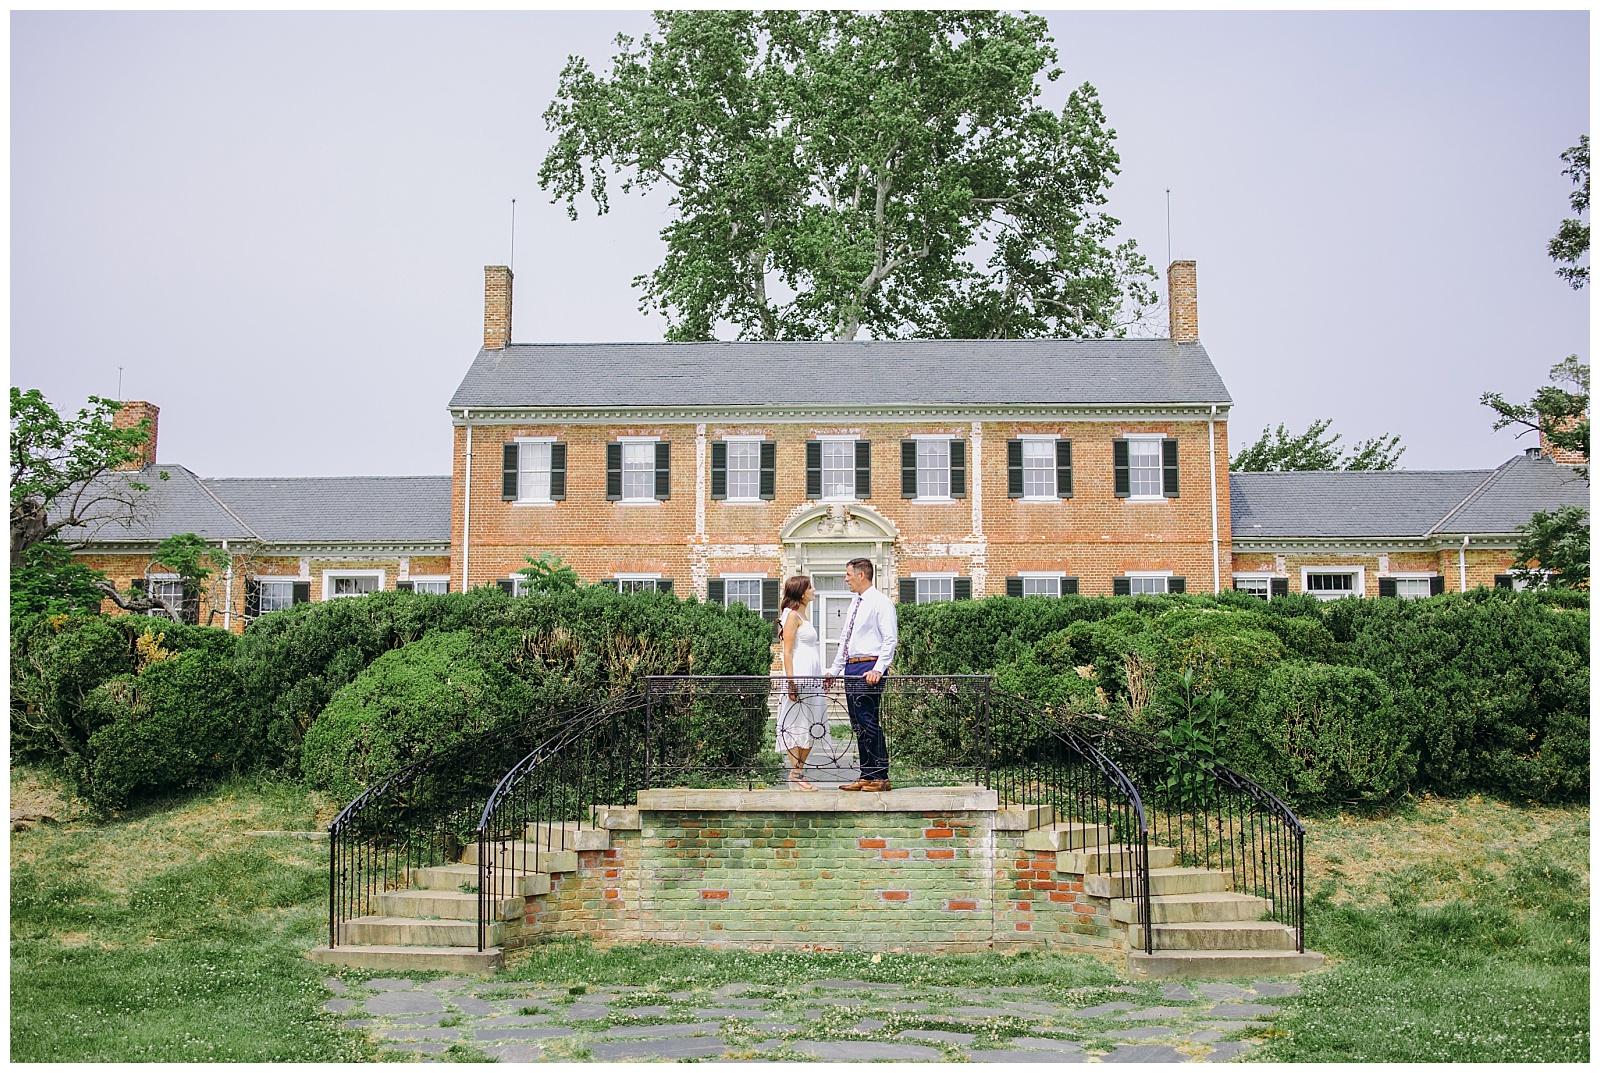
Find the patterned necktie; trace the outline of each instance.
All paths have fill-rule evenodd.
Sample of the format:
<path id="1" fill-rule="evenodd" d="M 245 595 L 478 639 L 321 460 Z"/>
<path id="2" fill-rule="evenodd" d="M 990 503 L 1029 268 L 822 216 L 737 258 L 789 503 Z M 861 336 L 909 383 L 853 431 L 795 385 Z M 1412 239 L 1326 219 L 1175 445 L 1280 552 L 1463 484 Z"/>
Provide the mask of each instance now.
<path id="1" fill-rule="evenodd" d="M 852 633 L 854 620 L 863 600 L 862 595 L 857 595 L 853 603 L 849 619 L 841 639 L 841 651 L 848 662 L 849 656 L 848 642 Z"/>

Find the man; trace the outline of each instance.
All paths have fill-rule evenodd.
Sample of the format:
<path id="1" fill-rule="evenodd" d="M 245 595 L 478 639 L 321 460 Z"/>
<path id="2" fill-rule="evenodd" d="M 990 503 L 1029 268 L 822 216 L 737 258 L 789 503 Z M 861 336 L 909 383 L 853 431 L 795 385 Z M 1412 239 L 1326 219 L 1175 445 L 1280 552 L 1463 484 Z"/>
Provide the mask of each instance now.
<path id="1" fill-rule="evenodd" d="M 897 646 L 897 613 L 888 596 L 874 586 L 874 565 L 868 558 L 855 558 L 846 565 L 846 585 L 855 596 L 847 612 L 841 641 L 828 677 L 844 677 L 847 710 L 857 737 L 861 779 L 841 786 L 840 790 L 878 792 L 890 790 L 887 749 L 879 717 L 884 678 Z"/>

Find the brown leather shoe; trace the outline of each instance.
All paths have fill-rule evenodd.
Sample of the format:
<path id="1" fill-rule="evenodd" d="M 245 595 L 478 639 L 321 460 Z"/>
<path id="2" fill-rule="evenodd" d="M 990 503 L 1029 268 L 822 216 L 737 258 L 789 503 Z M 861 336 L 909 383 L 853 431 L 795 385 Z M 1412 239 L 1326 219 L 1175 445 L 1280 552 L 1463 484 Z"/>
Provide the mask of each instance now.
<path id="1" fill-rule="evenodd" d="M 850 783 L 839 785 L 840 791 L 859 791 L 870 788 L 871 784 L 870 780 L 859 779 Z"/>
<path id="2" fill-rule="evenodd" d="M 891 789 L 891 783 L 887 780 L 863 780 L 862 790 L 866 792 L 883 792 Z"/>

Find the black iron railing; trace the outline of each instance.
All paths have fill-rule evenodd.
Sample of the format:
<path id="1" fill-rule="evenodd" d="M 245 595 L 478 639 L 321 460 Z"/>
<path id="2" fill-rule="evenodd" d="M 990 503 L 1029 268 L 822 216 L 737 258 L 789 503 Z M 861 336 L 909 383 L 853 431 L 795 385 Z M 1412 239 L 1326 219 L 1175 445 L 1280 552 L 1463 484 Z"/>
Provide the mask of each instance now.
<path id="1" fill-rule="evenodd" d="M 1214 759 L 1173 750 L 1156 738 L 1107 721 L 1084 720 L 1075 725 L 1139 787 L 1152 839 L 1177 851 L 1180 865 L 1228 871 L 1232 890 L 1265 898 L 1270 904 L 1267 918 L 1294 929 L 1298 951 L 1304 952 L 1304 825 L 1287 805 L 1248 776 Z"/>

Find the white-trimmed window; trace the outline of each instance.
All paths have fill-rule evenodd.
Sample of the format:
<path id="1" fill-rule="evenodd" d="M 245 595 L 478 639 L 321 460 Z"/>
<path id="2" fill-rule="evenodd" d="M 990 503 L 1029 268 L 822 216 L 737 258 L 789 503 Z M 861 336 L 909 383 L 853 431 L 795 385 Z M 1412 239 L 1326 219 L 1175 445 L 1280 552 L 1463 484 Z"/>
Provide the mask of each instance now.
<path id="1" fill-rule="evenodd" d="M 1162 444 L 1165 437 L 1160 435 L 1127 435 L 1129 466 L 1129 499 L 1164 500 Z"/>
<path id="2" fill-rule="evenodd" d="M 656 440 L 652 438 L 647 440 L 622 440 L 622 501 L 626 503 L 655 502 Z"/>
<path id="3" fill-rule="evenodd" d="M 725 439 L 727 464 L 727 500 L 733 502 L 747 502 L 754 503 L 760 501 L 760 464 L 761 438 L 730 438 Z"/>
<path id="4" fill-rule="evenodd" d="M 942 501 L 951 499 L 951 441 L 949 437 L 920 436 L 915 438 L 916 446 L 916 499 Z"/>
<path id="5" fill-rule="evenodd" d="M 1167 594 L 1170 589 L 1171 571 L 1128 571 L 1125 576 L 1128 580 L 1130 595 L 1153 594 Z"/>
<path id="6" fill-rule="evenodd" d="M 916 589 L 916 604 L 951 601 L 955 599 L 954 588 L 956 577 L 955 573 L 923 574 L 914 574 Z"/>
<path id="7" fill-rule="evenodd" d="M 181 612 L 183 600 L 183 584 L 181 578 L 176 575 L 150 575 L 148 582 L 148 591 L 150 596 L 162 599 L 177 612 Z"/>
<path id="8" fill-rule="evenodd" d="M 822 488 L 823 498 L 829 500 L 854 500 L 856 496 L 855 477 L 855 451 L 856 437 L 846 438 L 820 438 L 822 463 Z"/>
<path id="9" fill-rule="evenodd" d="M 449 576 L 421 576 L 413 575 L 410 579 L 413 591 L 418 593 L 443 594 L 448 592 Z"/>
<path id="10" fill-rule="evenodd" d="M 1426 598 L 1431 595 L 1432 579 L 1427 577 L 1419 578 L 1397 577 L 1395 580 L 1397 596 L 1402 599 L 1419 599 Z"/>
<path id="11" fill-rule="evenodd" d="M 1263 573 L 1253 574 L 1236 574 L 1232 575 L 1235 590 L 1253 595 L 1265 600 L 1270 600 L 1272 575 Z"/>
<path id="12" fill-rule="evenodd" d="M 553 503 L 551 495 L 551 458 L 552 438 L 534 438 L 518 439 L 518 503 Z"/>
<path id="13" fill-rule="evenodd" d="M 1023 592 L 1023 596 L 1044 596 L 1057 597 L 1061 596 L 1062 575 L 1058 574 L 1029 573 L 1025 572 L 1021 574 Z"/>
<path id="14" fill-rule="evenodd" d="M 759 614 L 763 612 L 762 590 L 764 575 L 723 575 L 724 587 L 724 606 L 731 606 L 735 604 L 742 604 Z"/>
<path id="15" fill-rule="evenodd" d="M 1345 568 L 1333 567 L 1302 567 L 1302 592 L 1324 601 L 1354 596 L 1361 597 L 1365 596 L 1364 567 Z"/>
<path id="16" fill-rule="evenodd" d="M 288 578 L 280 579 L 259 577 L 256 579 L 259 593 L 259 613 L 263 614 L 290 608 L 293 604 L 293 590 L 294 580 Z"/>
<path id="17" fill-rule="evenodd" d="M 343 597 L 367 595 L 384 589 L 384 570 L 331 570 L 323 572 L 323 600 Z"/>
<path id="18" fill-rule="evenodd" d="M 661 574 L 636 574 L 615 574 L 616 589 L 622 593 L 629 593 L 652 592 L 658 591 Z"/>
<path id="19" fill-rule="evenodd" d="M 1057 437 L 1022 436 L 1023 500 L 1057 500 Z"/>

